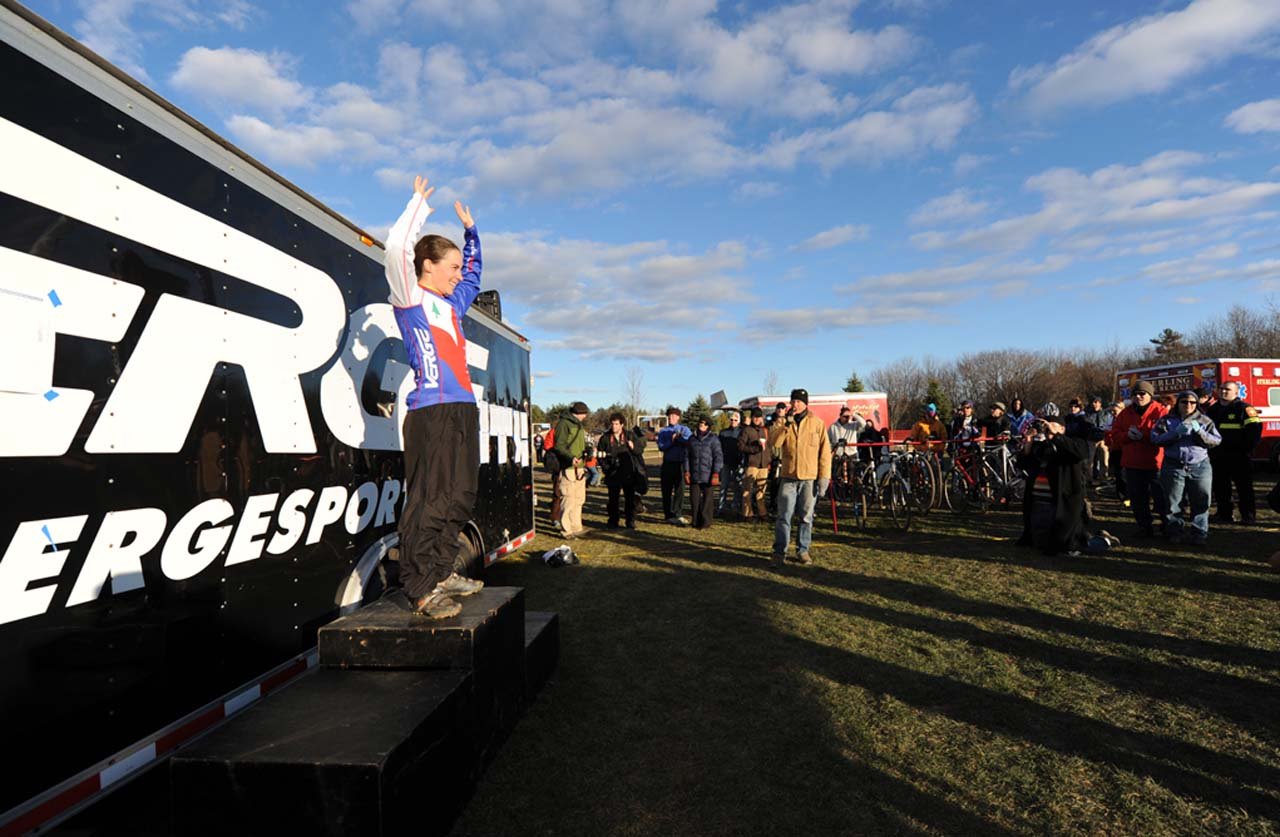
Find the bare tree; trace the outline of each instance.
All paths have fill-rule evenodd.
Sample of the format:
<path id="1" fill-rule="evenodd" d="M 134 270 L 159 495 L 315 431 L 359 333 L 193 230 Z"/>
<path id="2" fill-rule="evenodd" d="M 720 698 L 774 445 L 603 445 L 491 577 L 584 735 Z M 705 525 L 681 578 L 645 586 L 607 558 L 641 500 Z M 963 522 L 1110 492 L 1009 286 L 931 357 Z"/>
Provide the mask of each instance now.
<path id="1" fill-rule="evenodd" d="M 642 409 L 644 376 L 642 367 L 632 366 L 626 369 L 626 398 L 627 404 L 626 413 L 628 417 L 628 426 L 635 426 L 638 415 Z"/>
<path id="2" fill-rule="evenodd" d="M 918 410 L 918 406 L 925 394 L 928 384 L 928 377 L 914 358 L 903 358 L 876 370 L 868 377 L 872 391 L 884 391 L 887 395 L 890 421 L 894 427 L 900 429 L 910 427 Z"/>
<path id="3" fill-rule="evenodd" d="M 778 374 L 776 370 L 770 369 L 766 374 L 763 381 L 763 395 L 775 395 L 778 391 Z"/>

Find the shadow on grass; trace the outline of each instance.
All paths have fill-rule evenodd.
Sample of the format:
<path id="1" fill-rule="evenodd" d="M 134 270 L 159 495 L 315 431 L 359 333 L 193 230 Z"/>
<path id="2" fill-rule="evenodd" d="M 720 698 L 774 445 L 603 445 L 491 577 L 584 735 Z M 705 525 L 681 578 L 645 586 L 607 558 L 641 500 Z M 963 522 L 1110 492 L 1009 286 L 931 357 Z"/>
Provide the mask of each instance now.
<path id="1" fill-rule="evenodd" d="M 750 526 L 752 547 L 738 547 L 745 524 L 720 524 L 704 534 L 654 523 L 652 510 L 638 532 L 594 530 L 579 548 L 588 563 L 571 569 L 548 571 L 534 559 L 491 567 L 491 583 L 525 585 L 530 607 L 561 611 L 563 646 L 560 672 L 500 754 L 454 832 L 458 834 L 590 833 L 595 834 L 883 833 L 928 832 L 1003 834 L 1077 827 L 1086 830 L 1191 830 L 1197 823 L 1184 810 L 1150 823 L 1111 807 L 1102 788 L 1071 791 L 1098 794 L 1091 824 L 1065 822 L 1050 812 L 1056 766 L 1030 754 L 1011 801 L 957 776 L 947 781 L 948 754 L 909 763 L 886 762 L 873 745 L 859 747 L 820 684 L 835 683 L 874 716 L 877 695 L 985 732 L 995 743 L 1007 738 L 1138 776 L 1120 789 L 1145 795 L 1144 777 L 1196 804 L 1247 812 L 1256 825 L 1280 819 L 1280 798 L 1264 789 L 1280 787 L 1278 767 L 1161 734 L 1136 730 L 1022 697 L 799 636 L 777 620 L 779 612 L 824 610 L 1081 674 L 1156 701 L 1175 702 L 1220 716 L 1274 745 L 1270 722 L 1274 688 L 1245 677 L 1110 653 L 1095 653 L 956 619 L 990 620 L 1082 639 L 1263 670 L 1280 668 L 1276 653 L 1262 649 L 1111 626 L 1019 605 L 980 600 L 929 584 L 822 566 L 771 571 L 764 562 L 769 536 L 765 526 Z M 1120 555 L 1077 563 L 1018 551 L 990 540 L 989 532 L 1016 532 L 1017 522 L 1005 514 L 944 532 L 835 536 L 853 548 L 879 548 L 941 563 L 962 559 L 1233 595 L 1259 579 L 1213 572 L 1247 567 L 1163 566 L 1146 557 Z M 592 492 L 587 516 L 603 515 L 603 492 Z M 904 610 L 861 600 L 860 595 L 903 603 Z M 616 553 L 606 566 L 593 565 L 593 543 L 601 555 Z M 819 538 L 832 538 L 828 522 L 819 525 Z"/>

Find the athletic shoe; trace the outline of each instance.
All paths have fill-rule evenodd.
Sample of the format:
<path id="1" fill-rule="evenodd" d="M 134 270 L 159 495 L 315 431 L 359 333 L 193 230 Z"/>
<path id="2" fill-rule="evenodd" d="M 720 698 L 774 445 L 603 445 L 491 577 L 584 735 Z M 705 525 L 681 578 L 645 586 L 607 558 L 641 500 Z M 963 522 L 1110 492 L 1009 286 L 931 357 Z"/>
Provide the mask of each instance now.
<path id="1" fill-rule="evenodd" d="M 485 586 L 483 581 L 467 578 L 454 573 L 447 578 L 437 584 L 433 592 L 449 596 L 466 596 L 476 593 Z"/>
<path id="2" fill-rule="evenodd" d="M 795 562 L 801 565 L 809 565 L 813 563 L 812 559 L 808 551 L 799 551 L 795 558 Z"/>
<path id="3" fill-rule="evenodd" d="M 1106 530 L 1099 530 L 1097 535 L 1105 540 L 1110 548 L 1117 548 L 1122 545 L 1120 539 L 1110 533 Z"/>
<path id="4" fill-rule="evenodd" d="M 415 614 L 433 619 L 444 619 L 458 615 L 461 611 L 461 605 L 454 600 L 441 592 L 433 591 L 432 593 L 416 601 L 414 609 Z"/>
<path id="5" fill-rule="evenodd" d="M 682 516 L 677 519 L 677 523 L 681 526 L 689 526 L 689 520 Z"/>

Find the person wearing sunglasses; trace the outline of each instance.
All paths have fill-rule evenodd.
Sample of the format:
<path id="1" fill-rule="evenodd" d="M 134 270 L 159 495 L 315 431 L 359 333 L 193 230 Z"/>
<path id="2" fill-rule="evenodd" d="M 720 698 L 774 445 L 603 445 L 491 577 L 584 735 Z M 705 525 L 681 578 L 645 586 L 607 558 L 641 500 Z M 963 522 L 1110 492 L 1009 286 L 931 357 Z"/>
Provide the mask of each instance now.
<path id="1" fill-rule="evenodd" d="M 1150 434 L 1156 423 L 1168 413 L 1165 407 L 1155 401 L 1153 385 L 1147 381 L 1140 381 L 1134 386 L 1131 397 L 1133 402 L 1115 417 L 1108 439 L 1113 451 L 1119 450 L 1127 494 L 1131 502 L 1131 509 L 1141 535 L 1150 537 L 1154 535 L 1153 521 L 1162 527 L 1167 508 L 1164 504 L 1164 495 L 1158 483 L 1158 477 L 1164 453 L 1162 448 L 1151 443 Z M 1153 505 L 1155 512 L 1154 520 L 1152 512 Z"/>
<path id="2" fill-rule="evenodd" d="M 1212 420 L 1198 409 L 1199 399 L 1195 391 L 1187 390 L 1178 394 L 1174 411 L 1158 420 L 1151 434 L 1151 441 L 1165 450 L 1159 477 L 1160 486 L 1165 498 L 1167 513 L 1165 521 L 1166 533 L 1173 542 L 1201 545 L 1207 541 L 1213 469 L 1209 459 L 1209 450 L 1218 446 L 1223 439 Z M 1191 519 L 1189 526 L 1183 518 L 1181 508 L 1184 494 L 1190 507 Z"/>

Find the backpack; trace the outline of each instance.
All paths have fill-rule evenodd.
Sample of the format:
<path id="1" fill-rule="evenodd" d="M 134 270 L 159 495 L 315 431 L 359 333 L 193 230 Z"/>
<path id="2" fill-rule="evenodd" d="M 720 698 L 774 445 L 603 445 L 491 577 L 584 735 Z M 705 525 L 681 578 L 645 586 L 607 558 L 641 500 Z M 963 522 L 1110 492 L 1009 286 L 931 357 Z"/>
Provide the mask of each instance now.
<path id="1" fill-rule="evenodd" d="M 545 451 L 550 451 L 554 448 L 555 442 L 555 428 L 553 425 L 543 437 L 542 444 L 542 449 Z"/>

